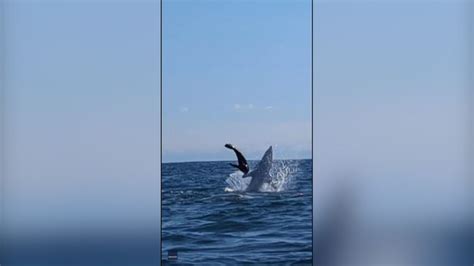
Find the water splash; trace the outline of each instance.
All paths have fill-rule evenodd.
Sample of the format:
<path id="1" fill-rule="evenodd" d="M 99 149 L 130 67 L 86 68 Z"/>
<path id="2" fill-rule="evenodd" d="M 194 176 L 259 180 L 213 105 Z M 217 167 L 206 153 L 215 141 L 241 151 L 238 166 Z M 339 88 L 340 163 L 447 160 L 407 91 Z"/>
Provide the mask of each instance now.
<path id="1" fill-rule="evenodd" d="M 298 163 L 295 161 L 290 161 L 280 160 L 278 161 L 273 161 L 273 165 L 270 171 L 270 179 L 262 185 L 261 192 L 279 192 L 284 191 L 288 188 L 291 183 L 292 178 L 297 171 L 298 167 Z M 226 192 L 245 191 L 251 181 L 251 177 L 247 178 L 242 178 L 243 172 L 237 171 L 231 174 L 230 174 L 226 181 L 228 185 L 225 189 Z"/>
<path id="2" fill-rule="evenodd" d="M 264 184 L 262 191 L 269 192 L 278 192 L 286 190 L 291 184 L 292 179 L 294 175 L 298 169 L 298 163 L 295 161 L 290 161 L 281 160 L 273 162 L 273 166 L 270 172 L 271 179 L 266 189 L 267 183 Z"/>
<path id="3" fill-rule="evenodd" d="M 239 171 L 237 171 L 233 173 L 229 175 L 229 176 L 226 180 L 226 182 L 229 186 L 225 188 L 225 191 L 228 192 L 245 191 L 245 190 L 248 186 L 251 180 L 251 178 L 243 178 L 243 173 Z"/>

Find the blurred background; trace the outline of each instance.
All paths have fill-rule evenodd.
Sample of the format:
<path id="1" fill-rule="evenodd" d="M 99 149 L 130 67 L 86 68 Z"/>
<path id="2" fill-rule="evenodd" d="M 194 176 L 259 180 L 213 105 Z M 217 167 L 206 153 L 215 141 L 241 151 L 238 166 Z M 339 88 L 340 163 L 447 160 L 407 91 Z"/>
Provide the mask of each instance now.
<path id="1" fill-rule="evenodd" d="M 314 258 L 317 265 L 473 265 L 473 255 L 472 142 L 473 36 L 472 1 L 315 1 L 314 21 L 314 83 Z"/>
<path id="2" fill-rule="evenodd" d="M 2 185 L 3 215 L 2 235 L 3 251 L 2 265 L 121 265 L 159 264 L 160 221 L 159 152 L 159 25 L 159 1 L 2 1 L 3 51 L 2 62 L 5 67 L 3 75 L 4 161 Z"/>

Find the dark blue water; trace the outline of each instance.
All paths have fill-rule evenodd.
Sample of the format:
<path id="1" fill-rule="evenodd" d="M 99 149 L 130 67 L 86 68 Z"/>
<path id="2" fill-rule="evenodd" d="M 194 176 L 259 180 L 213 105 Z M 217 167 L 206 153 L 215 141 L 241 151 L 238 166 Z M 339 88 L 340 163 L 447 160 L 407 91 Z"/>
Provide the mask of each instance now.
<path id="1" fill-rule="evenodd" d="M 220 264 L 225 265 L 254 263 L 259 264 L 275 263 L 284 264 L 311 265 L 312 249 L 312 160 L 294 160 L 274 162 L 273 174 L 276 183 L 269 187 L 266 192 L 248 193 L 231 186 L 242 177 L 234 175 L 228 176 L 234 171 L 227 162 L 206 162 L 172 163 L 162 164 L 162 257 L 164 264 Z M 168 261 L 169 250 L 176 250 L 179 258 L 174 262 Z"/>

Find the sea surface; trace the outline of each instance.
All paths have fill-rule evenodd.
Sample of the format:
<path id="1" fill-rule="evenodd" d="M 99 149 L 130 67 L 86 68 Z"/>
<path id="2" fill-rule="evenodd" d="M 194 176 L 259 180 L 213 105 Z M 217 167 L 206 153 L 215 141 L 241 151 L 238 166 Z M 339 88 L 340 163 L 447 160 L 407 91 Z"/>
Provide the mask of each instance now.
<path id="1" fill-rule="evenodd" d="M 167 163 L 162 165 L 162 260 L 165 265 L 199 264 L 204 265 L 268 264 L 289 265 L 311 265 L 312 257 L 312 160 L 275 160 L 271 172 L 272 179 L 262 188 L 262 192 L 252 193 L 244 192 L 250 178 L 242 178 L 242 174 L 230 166 L 227 161 L 209 162 Z M 168 260 L 168 254 L 172 254 L 177 251 L 177 260 Z M 259 161 L 249 161 L 251 167 Z"/>

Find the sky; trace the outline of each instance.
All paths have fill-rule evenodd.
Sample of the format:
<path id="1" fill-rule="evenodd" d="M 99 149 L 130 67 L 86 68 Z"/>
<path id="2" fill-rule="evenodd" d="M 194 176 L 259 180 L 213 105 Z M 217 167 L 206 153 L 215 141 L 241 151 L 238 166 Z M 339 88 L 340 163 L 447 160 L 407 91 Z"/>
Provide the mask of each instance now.
<path id="1" fill-rule="evenodd" d="M 311 158 L 311 1 L 163 1 L 163 161 L 186 161 L 233 160 L 235 155 L 224 147 L 225 142 L 234 144 L 250 159 L 259 159 L 270 144 L 275 146 L 275 156 L 282 158 Z"/>

